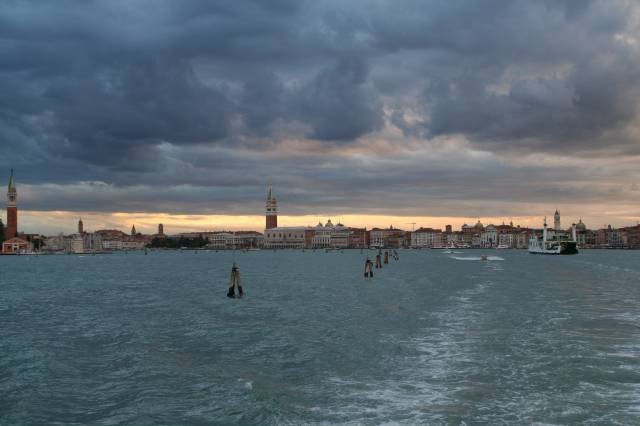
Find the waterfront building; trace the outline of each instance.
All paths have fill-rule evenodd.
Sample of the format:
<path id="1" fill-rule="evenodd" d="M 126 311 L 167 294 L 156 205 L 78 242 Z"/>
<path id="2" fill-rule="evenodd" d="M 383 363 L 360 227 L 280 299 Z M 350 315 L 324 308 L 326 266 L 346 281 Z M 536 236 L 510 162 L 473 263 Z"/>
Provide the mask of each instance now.
<path id="1" fill-rule="evenodd" d="M 206 238 L 208 241 L 207 247 L 218 250 L 223 250 L 229 248 L 233 248 L 233 234 L 230 232 L 214 232 L 212 233 L 207 233 Z M 202 235 L 203 239 L 206 235 Z"/>
<path id="2" fill-rule="evenodd" d="M 381 248 L 385 246 L 388 235 L 391 233 L 392 226 L 390 229 L 384 229 L 375 227 L 370 230 L 370 246 L 374 248 Z"/>
<path id="3" fill-rule="evenodd" d="M 233 233 L 233 245 L 237 248 L 257 248 L 262 247 L 264 242 L 264 235 L 256 231 L 237 231 Z"/>
<path id="4" fill-rule="evenodd" d="M 316 248 L 345 248 L 349 247 L 349 237 L 351 230 L 340 223 L 334 225 L 330 218 L 324 226 L 321 222 L 313 228 L 308 230 L 313 233 L 311 240 L 311 247 Z"/>
<path id="5" fill-rule="evenodd" d="M 76 234 L 71 237 L 71 244 L 70 251 L 77 254 L 84 253 L 84 241 L 81 235 L 82 234 Z"/>
<path id="6" fill-rule="evenodd" d="M 589 248 L 595 246 L 595 238 L 596 234 L 592 231 L 588 230 L 585 224 L 583 223 L 581 217 L 578 222 L 575 226 L 576 230 L 576 241 L 580 249 L 581 248 Z"/>
<path id="7" fill-rule="evenodd" d="M 481 247 L 486 248 L 490 248 L 498 246 L 498 231 L 494 225 L 490 224 L 485 227 L 480 234 L 480 243 Z"/>
<path id="8" fill-rule="evenodd" d="M 626 236 L 627 246 L 628 248 L 639 249 L 640 247 L 640 225 L 639 225 L 619 229 L 624 232 Z"/>
<path id="9" fill-rule="evenodd" d="M 527 249 L 528 247 L 528 243 L 531 236 L 532 231 L 531 230 L 527 228 L 527 229 L 520 228 L 520 230 L 516 235 L 516 244 L 515 248 L 522 249 Z"/>
<path id="10" fill-rule="evenodd" d="M 425 228 L 421 227 L 411 233 L 411 241 L 410 246 L 416 248 L 427 248 L 438 247 L 442 246 L 443 242 L 443 234 L 441 229 Z"/>
<path id="11" fill-rule="evenodd" d="M 85 252 L 97 252 L 102 250 L 102 240 L 100 234 L 94 233 L 82 233 L 83 243 L 83 248 Z"/>
<path id="12" fill-rule="evenodd" d="M 499 246 L 512 248 L 516 248 L 517 240 L 517 234 L 513 233 L 498 233 L 497 237 L 498 239 L 497 243 Z"/>
<path id="13" fill-rule="evenodd" d="M 124 239 L 121 243 L 121 249 L 126 250 L 140 250 L 144 249 L 147 245 L 149 241 L 145 238 L 131 238 L 129 237 Z"/>
<path id="14" fill-rule="evenodd" d="M 512 248 L 528 248 L 528 243 L 529 235 L 526 231 L 522 239 L 522 246 L 519 247 L 519 240 L 518 235 L 527 230 L 518 226 L 514 227 L 511 221 L 509 225 L 503 224 L 494 226 L 496 234 L 494 242 L 490 247 L 500 246 Z"/>
<path id="15" fill-rule="evenodd" d="M 201 236 L 209 241 L 207 245 L 208 248 L 224 250 L 227 249 L 232 249 L 257 248 L 263 246 L 263 236 L 261 233 L 254 231 L 237 231 L 233 232 L 229 231 L 219 231 L 221 232 L 204 233 L 199 236 Z"/>
<path id="16" fill-rule="evenodd" d="M 484 228 L 483 224 L 482 224 L 479 219 L 475 225 L 471 225 L 463 224 L 461 228 L 461 235 L 463 244 L 467 244 L 473 247 L 481 247 L 481 234 Z"/>
<path id="17" fill-rule="evenodd" d="M 576 240 L 580 248 L 595 248 L 597 245 L 597 241 L 598 231 L 586 229 L 581 232 L 577 232 Z"/>
<path id="18" fill-rule="evenodd" d="M 301 227 L 275 227 L 266 229 L 264 235 L 264 247 L 276 249 L 293 248 L 299 249 L 309 247 L 313 242 L 314 233 L 313 228 Z"/>
<path id="19" fill-rule="evenodd" d="M 365 248 L 369 246 L 369 238 L 370 232 L 365 228 L 348 228 L 349 232 L 348 241 L 348 248 Z"/>
<path id="20" fill-rule="evenodd" d="M 607 225 L 608 227 L 599 229 L 596 231 L 592 231 L 594 235 L 593 241 L 594 245 L 589 245 L 590 241 L 585 241 L 585 245 L 588 247 L 590 246 L 596 248 L 628 248 L 630 247 L 637 248 L 630 243 L 628 228 L 615 229 L 611 225 Z M 586 232 L 585 239 L 590 237 L 588 229 Z M 635 236 L 633 230 L 630 234 L 632 235 L 631 242 Z"/>
<path id="21" fill-rule="evenodd" d="M 453 231 L 449 232 L 446 232 L 444 236 L 443 237 L 443 242 L 448 246 L 455 246 L 459 245 L 464 244 L 464 236 L 462 232 L 463 231 Z"/>
<path id="22" fill-rule="evenodd" d="M 608 246 L 611 248 L 617 248 L 615 249 L 625 248 L 628 246 L 627 235 L 622 229 L 612 229 L 608 234 Z"/>
<path id="23" fill-rule="evenodd" d="M 2 254 L 15 254 L 26 253 L 31 251 L 29 242 L 21 238 L 14 237 L 4 241 L 2 245 Z"/>
<path id="24" fill-rule="evenodd" d="M 208 239 L 219 247 L 222 246 L 223 249 L 232 249 L 236 248 L 236 240 L 233 232 L 215 232 L 214 234 L 208 237 Z"/>
<path id="25" fill-rule="evenodd" d="M 277 222 L 278 211 L 277 206 L 277 201 L 273 193 L 271 185 L 270 184 L 268 192 L 265 209 L 265 228 L 268 229 L 277 228 Z"/>
<path id="26" fill-rule="evenodd" d="M 395 248 L 406 247 L 410 245 L 411 238 L 411 234 L 399 229 L 394 228 L 391 225 L 388 229 L 374 228 L 370 230 L 370 246 L 377 248 Z"/>
<path id="27" fill-rule="evenodd" d="M 102 240 L 102 249 L 110 251 L 111 250 L 122 250 L 123 247 L 122 240 L 114 240 L 108 239 L 110 240 Z"/>
<path id="28" fill-rule="evenodd" d="M 44 241 L 44 250 L 46 251 L 53 252 L 64 251 L 65 247 L 65 241 L 64 243 L 65 238 L 62 233 L 56 236 L 46 237 Z"/>
<path id="29" fill-rule="evenodd" d="M 320 221 L 313 230 L 312 242 L 311 246 L 314 248 L 326 248 L 331 247 L 331 235 L 334 227 L 330 218 L 324 226 Z"/>
<path id="30" fill-rule="evenodd" d="M 331 233 L 331 247 L 336 248 L 349 248 L 349 240 L 350 230 L 342 224 L 338 223 L 334 228 Z"/>
<path id="31" fill-rule="evenodd" d="M 145 237 L 140 236 L 137 238 L 134 236 L 130 236 L 119 230 L 108 230 L 99 230 L 95 232 L 101 240 L 102 249 L 107 250 L 115 250 L 132 249 L 143 248 L 146 244 Z"/>
<path id="32" fill-rule="evenodd" d="M 598 247 L 606 247 L 607 245 L 607 239 L 608 241 L 607 234 L 610 229 L 611 231 L 611 225 L 608 225 L 608 228 L 602 228 L 597 230 L 596 232 L 596 236 L 595 245 Z"/>

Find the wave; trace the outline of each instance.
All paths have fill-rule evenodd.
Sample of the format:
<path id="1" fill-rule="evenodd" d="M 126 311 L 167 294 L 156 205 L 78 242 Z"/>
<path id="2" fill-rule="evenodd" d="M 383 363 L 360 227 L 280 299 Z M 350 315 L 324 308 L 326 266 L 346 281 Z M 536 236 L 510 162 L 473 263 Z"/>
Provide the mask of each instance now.
<path id="1" fill-rule="evenodd" d="M 479 256 L 475 257 L 465 257 L 451 256 L 449 257 L 456 260 L 469 261 L 502 261 L 505 259 L 504 258 L 497 256 L 487 256 L 484 258 Z"/>

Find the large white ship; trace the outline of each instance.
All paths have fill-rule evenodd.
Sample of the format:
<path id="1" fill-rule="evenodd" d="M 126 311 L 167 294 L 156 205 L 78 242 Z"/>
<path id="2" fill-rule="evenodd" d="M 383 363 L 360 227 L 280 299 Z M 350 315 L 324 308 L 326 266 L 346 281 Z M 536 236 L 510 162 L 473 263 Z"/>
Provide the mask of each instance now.
<path id="1" fill-rule="evenodd" d="M 529 253 L 538 254 L 569 255 L 578 253 L 576 237 L 576 230 L 575 223 L 572 227 L 571 235 L 566 235 L 566 233 L 560 232 L 557 230 L 553 231 L 553 235 L 549 237 L 549 232 L 547 226 L 546 216 L 545 218 L 542 236 L 533 234 L 529 240 L 528 249 Z"/>

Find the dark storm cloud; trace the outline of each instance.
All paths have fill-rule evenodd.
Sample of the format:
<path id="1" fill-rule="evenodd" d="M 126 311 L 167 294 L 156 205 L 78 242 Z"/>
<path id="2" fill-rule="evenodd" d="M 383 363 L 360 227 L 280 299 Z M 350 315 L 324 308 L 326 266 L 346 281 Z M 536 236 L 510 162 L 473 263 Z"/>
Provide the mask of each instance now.
<path id="1" fill-rule="evenodd" d="M 297 95 L 293 105 L 300 120 L 309 124 L 311 128 L 310 138 L 329 141 L 351 141 L 363 134 L 382 128 L 383 121 L 381 104 L 365 86 L 367 74 L 366 65 L 360 61 L 348 60 L 341 60 L 336 66 L 321 72 L 306 86 Z"/>
<path id="2" fill-rule="evenodd" d="M 395 184 L 397 202 L 413 200 L 412 190 L 443 199 L 448 193 L 481 194 L 483 199 L 516 196 L 506 187 L 487 194 L 479 184 L 483 179 L 500 182 L 469 157 L 459 173 L 438 172 L 450 180 L 435 183 L 433 158 L 422 158 L 423 165 L 392 162 L 388 154 L 366 156 L 376 167 L 371 173 L 350 156 L 332 157 L 335 147 L 347 147 L 370 138 L 384 138 L 396 128 L 412 139 L 463 138 L 474 148 L 503 156 L 514 151 L 545 154 L 615 155 L 639 151 L 634 134 L 640 90 L 639 7 L 624 0 L 506 1 L 336 1 L 314 2 L 293 0 L 226 2 L 200 1 L 65 1 L 58 2 L 8 1 L 0 6 L 0 167 L 24 170 L 22 181 L 35 184 L 89 181 L 108 182 L 116 192 L 107 204 L 91 199 L 99 209 L 132 209 L 146 197 L 125 187 L 172 188 L 154 195 L 157 208 L 169 209 L 181 197 L 197 210 L 209 210 L 207 202 L 234 203 L 233 183 L 242 186 L 245 200 L 258 195 L 268 177 L 281 176 L 283 185 L 312 188 L 299 205 L 315 209 L 314 198 L 330 208 L 349 205 L 372 209 L 370 187 Z M 291 139 L 326 146 L 328 156 L 275 156 L 271 150 L 289 150 L 282 142 Z M 548 182 L 565 176 L 562 168 L 546 169 L 544 182 L 527 192 L 533 197 L 550 191 Z M 498 168 L 508 181 L 516 183 L 517 171 Z M 62 208 L 55 197 L 37 208 Z M 390 168 L 403 172 L 397 175 L 379 171 Z M 180 184 L 193 188 L 188 191 L 174 191 Z M 402 150 L 403 140 L 392 141 Z M 424 182 L 434 183 L 425 193 Z M 333 196 L 321 194 L 333 187 Z"/>
<path id="3" fill-rule="evenodd" d="M 399 20 L 378 19 L 375 24 L 378 43 L 386 49 L 401 50 L 410 49 L 410 55 L 426 55 L 422 68 L 425 81 L 421 101 L 429 111 L 425 120 L 411 127 L 396 114 L 391 120 L 408 134 L 414 134 L 421 129 L 424 136 L 463 134 L 476 143 L 504 142 L 489 148 L 509 148 L 515 145 L 523 149 L 545 151 L 601 148 L 600 136 L 606 131 L 621 130 L 636 117 L 638 96 L 640 88 L 640 64 L 635 47 L 625 45 L 615 38 L 616 34 L 631 31 L 636 36 L 637 30 L 628 28 L 631 5 L 620 2 L 494 2 L 468 2 L 463 6 L 440 2 L 432 9 L 416 6 Z M 500 91 L 493 90 L 491 86 L 502 86 Z"/>

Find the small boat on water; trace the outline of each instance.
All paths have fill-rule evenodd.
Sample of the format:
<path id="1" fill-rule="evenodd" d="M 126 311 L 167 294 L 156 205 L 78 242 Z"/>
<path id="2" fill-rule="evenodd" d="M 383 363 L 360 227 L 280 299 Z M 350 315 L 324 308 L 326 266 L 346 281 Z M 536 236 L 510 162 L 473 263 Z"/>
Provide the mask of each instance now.
<path id="1" fill-rule="evenodd" d="M 504 244 L 500 244 L 495 248 L 499 250 L 510 249 L 510 247 L 508 245 Z"/>
<path id="2" fill-rule="evenodd" d="M 547 222 L 545 217 L 542 235 L 532 234 L 528 246 L 529 253 L 535 254 L 568 255 L 577 254 L 578 252 L 576 237 L 576 228 L 574 224 L 572 227 L 571 235 L 566 235 L 566 233 L 552 230 L 553 235 L 549 237 L 549 231 L 547 228 Z"/>

